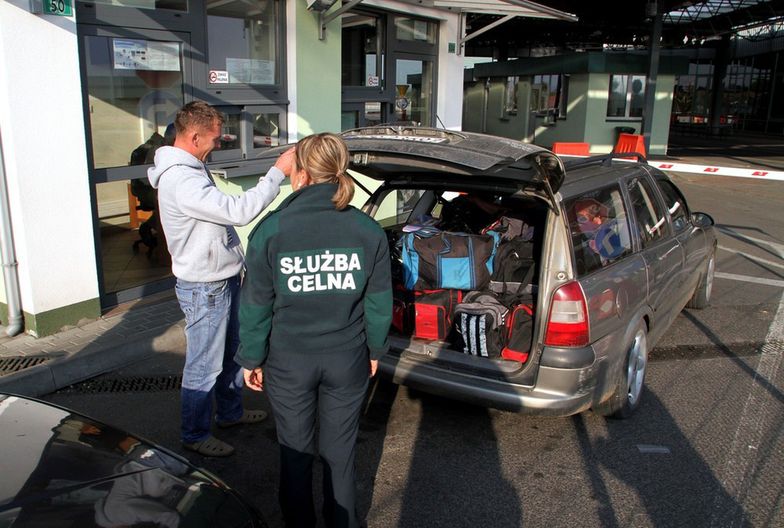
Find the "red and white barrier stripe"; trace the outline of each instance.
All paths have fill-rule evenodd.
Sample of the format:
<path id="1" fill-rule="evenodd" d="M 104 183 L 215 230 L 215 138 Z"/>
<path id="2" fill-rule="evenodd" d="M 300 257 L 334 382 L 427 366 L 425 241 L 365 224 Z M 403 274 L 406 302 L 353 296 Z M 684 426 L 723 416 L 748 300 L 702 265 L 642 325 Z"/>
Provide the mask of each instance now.
<path id="1" fill-rule="evenodd" d="M 699 173 L 709 175 L 716 175 L 784 181 L 784 171 L 774 171 L 762 169 L 750 168 L 723 167 L 708 165 L 700 165 L 666 162 L 654 161 L 648 160 L 649 165 L 664 171 L 694 173 Z"/>

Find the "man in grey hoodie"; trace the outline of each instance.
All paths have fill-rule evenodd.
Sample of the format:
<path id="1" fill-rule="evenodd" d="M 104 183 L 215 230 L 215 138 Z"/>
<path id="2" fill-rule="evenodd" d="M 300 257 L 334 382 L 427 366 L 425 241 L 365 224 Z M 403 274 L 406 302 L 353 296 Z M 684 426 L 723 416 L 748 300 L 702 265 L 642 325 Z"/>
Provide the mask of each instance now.
<path id="1" fill-rule="evenodd" d="M 240 367 L 233 359 L 239 343 L 238 326 L 238 309 L 240 278 L 244 265 L 244 255 L 235 226 L 248 224 L 266 208 L 278 194 L 280 184 L 291 171 L 293 148 L 283 154 L 257 185 L 240 196 L 229 196 L 218 189 L 205 165 L 206 158 L 220 140 L 223 118 L 220 112 L 203 102 L 191 102 L 182 107 L 175 118 L 176 137 L 174 145 L 161 147 L 155 153 L 155 166 L 147 170 L 150 182 L 158 191 L 160 219 L 172 259 L 172 271 L 177 279 L 176 293 L 186 321 L 186 354 L 181 393 L 181 439 L 185 448 L 207 456 L 229 456 L 234 448 L 211 435 L 214 396 L 216 403 L 216 424 L 220 427 L 263 421 L 267 414 L 260 410 L 243 410 L 241 398 L 243 379 Z"/>

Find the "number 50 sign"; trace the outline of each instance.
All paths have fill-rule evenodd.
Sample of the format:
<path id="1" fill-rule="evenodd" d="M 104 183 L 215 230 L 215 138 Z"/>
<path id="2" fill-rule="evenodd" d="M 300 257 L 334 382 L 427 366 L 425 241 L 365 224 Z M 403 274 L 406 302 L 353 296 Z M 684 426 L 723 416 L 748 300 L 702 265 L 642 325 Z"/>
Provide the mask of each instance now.
<path id="1" fill-rule="evenodd" d="M 38 13 L 60 16 L 71 16 L 73 13 L 72 0 L 31 0 L 31 13 L 40 14 Z"/>

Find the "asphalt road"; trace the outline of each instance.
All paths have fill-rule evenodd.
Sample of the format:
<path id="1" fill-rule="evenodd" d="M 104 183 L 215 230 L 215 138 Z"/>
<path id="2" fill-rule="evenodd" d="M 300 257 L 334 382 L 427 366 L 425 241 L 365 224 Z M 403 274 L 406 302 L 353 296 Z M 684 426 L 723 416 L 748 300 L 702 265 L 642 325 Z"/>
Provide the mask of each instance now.
<path id="1" fill-rule="evenodd" d="M 684 312 L 652 353 L 641 407 L 629 421 L 609 421 L 590 412 L 568 418 L 539 418 L 473 407 L 380 382 L 362 420 L 358 452 L 359 503 L 371 526 L 386 527 L 564 526 L 641 527 L 707 527 L 784 526 L 784 369 L 780 368 L 784 338 L 784 183 L 699 175 L 674 175 L 693 209 L 711 213 L 720 229 L 717 274 L 711 308 Z M 108 379 L 178 375 L 182 357 L 162 354 L 152 360 L 105 375 L 91 385 L 49 395 L 46 399 L 134 432 L 175 451 L 219 475 L 259 506 L 273 528 L 282 526 L 276 497 L 278 454 L 273 421 L 220 433 L 237 447 L 237 454 L 229 459 L 209 459 L 181 451 L 179 444 L 179 397 L 177 391 L 137 391 L 96 393 Z M 247 394 L 248 405 L 268 408 L 264 395 Z"/>

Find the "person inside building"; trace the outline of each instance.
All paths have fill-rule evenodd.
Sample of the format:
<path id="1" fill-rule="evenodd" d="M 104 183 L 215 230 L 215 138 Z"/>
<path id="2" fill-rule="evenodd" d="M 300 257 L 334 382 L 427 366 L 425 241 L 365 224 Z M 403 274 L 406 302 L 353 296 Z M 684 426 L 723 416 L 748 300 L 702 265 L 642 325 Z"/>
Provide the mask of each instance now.
<path id="1" fill-rule="evenodd" d="M 356 511 L 354 457 L 360 412 L 370 377 L 375 374 L 379 357 L 388 350 L 387 335 L 392 320 L 392 296 L 389 249 L 385 233 L 373 219 L 349 205 L 355 186 L 347 173 L 348 151 L 344 142 L 336 135 L 325 133 L 306 137 L 297 144 L 291 179 L 294 192 L 256 227 L 249 240 L 246 276 L 241 295 L 240 318 L 241 347 L 235 360 L 244 367 L 245 383 L 254 390 L 266 390 L 275 418 L 281 458 L 280 502 L 287 527 L 313 527 L 316 522 L 312 493 L 312 467 L 316 452 L 322 457 L 324 470 L 324 516 L 327 527 L 359 527 Z M 318 419 L 320 429 L 317 450 L 314 430 Z"/>
<path id="2" fill-rule="evenodd" d="M 191 102 L 180 108 L 175 120 L 176 135 L 173 146 L 161 146 L 155 153 L 154 166 L 148 170 L 148 179 L 157 191 L 160 219 L 172 261 L 172 273 L 177 279 L 175 291 L 185 317 L 186 353 L 181 392 L 181 437 L 184 448 L 209 456 L 228 456 L 235 450 L 232 446 L 212 436 L 213 397 L 216 401 L 216 423 L 219 428 L 262 421 L 267 416 L 263 410 L 243 410 L 241 395 L 243 382 L 240 367 L 232 360 L 239 345 L 238 300 L 241 273 L 244 266 L 244 256 L 235 226 L 248 224 L 264 210 L 278 194 L 280 184 L 290 171 L 293 150 L 284 153 L 256 186 L 239 196 L 226 195 L 217 188 L 204 162 L 220 138 L 223 115 L 205 102 Z"/>

